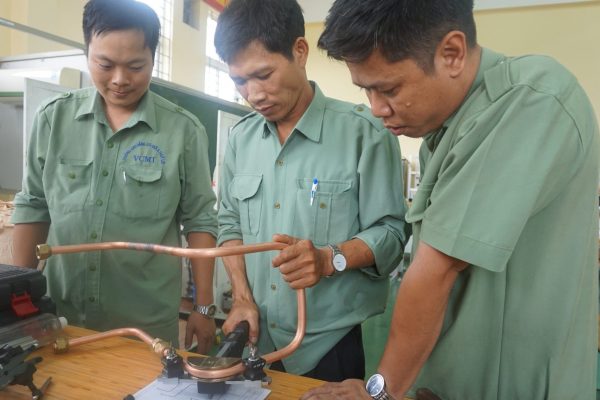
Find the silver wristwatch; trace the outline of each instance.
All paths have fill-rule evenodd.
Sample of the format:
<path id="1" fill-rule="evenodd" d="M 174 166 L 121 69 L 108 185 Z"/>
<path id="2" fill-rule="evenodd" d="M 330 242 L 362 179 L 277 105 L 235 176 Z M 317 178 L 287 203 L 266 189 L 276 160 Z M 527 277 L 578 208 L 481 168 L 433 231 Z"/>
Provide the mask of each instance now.
<path id="1" fill-rule="evenodd" d="M 387 393 L 385 383 L 384 377 L 380 374 L 376 373 L 369 378 L 366 384 L 366 390 L 371 397 L 376 400 L 393 400 L 393 397 Z"/>
<path id="2" fill-rule="evenodd" d="M 347 265 L 347 261 L 340 248 L 336 245 L 329 244 L 329 246 L 332 251 L 332 262 L 334 269 L 332 276 L 342 272 L 346 269 Z"/>
<path id="3" fill-rule="evenodd" d="M 193 312 L 194 311 L 206 317 L 211 319 L 214 318 L 217 308 L 218 307 L 214 304 L 204 305 L 200 305 L 194 304 L 193 308 Z"/>

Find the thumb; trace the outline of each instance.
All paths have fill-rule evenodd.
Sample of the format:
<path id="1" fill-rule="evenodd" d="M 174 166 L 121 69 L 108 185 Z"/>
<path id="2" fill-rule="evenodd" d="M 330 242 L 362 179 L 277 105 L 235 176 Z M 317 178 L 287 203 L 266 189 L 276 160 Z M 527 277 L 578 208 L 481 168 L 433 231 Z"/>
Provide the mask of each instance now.
<path id="1" fill-rule="evenodd" d="M 284 234 L 274 234 L 272 237 L 272 241 L 286 244 L 288 245 L 292 245 L 296 243 L 297 239 L 291 236 Z"/>

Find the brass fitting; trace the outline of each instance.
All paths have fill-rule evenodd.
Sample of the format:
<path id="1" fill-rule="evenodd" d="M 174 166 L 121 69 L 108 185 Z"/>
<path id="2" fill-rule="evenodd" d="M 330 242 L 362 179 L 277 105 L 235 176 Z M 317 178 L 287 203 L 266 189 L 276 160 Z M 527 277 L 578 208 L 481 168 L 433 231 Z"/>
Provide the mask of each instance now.
<path id="1" fill-rule="evenodd" d="M 60 354 L 68 352 L 69 348 L 69 342 L 67 337 L 65 336 L 59 336 L 55 341 L 53 347 L 54 353 L 59 354 Z"/>
<path id="2" fill-rule="evenodd" d="M 48 258 L 52 255 L 51 247 L 47 244 L 40 244 L 36 246 L 36 255 L 39 261 L 40 260 L 44 260 Z"/>

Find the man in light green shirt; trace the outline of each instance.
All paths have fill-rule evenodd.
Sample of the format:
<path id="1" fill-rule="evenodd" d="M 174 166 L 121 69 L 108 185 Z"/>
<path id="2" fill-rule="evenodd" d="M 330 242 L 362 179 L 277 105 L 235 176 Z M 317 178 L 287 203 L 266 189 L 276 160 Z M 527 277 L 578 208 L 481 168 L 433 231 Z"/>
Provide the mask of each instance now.
<path id="1" fill-rule="evenodd" d="M 214 247 L 216 232 L 216 215 L 208 165 L 208 140 L 203 127 L 194 116 L 148 90 L 160 25 L 155 13 L 146 5 L 128 0 L 91 0 L 84 9 L 84 26 L 89 68 L 95 87 L 67 93 L 43 104 L 36 114 L 27 155 L 27 167 L 22 190 L 15 198 L 14 264 L 28 267 L 36 265 L 34 246 L 47 240 L 51 245 L 114 241 L 144 242 L 175 246 L 181 246 L 181 233 L 185 234 L 191 247 Z M 54 256 L 49 259 L 45 270 L 50 295 L 57 305 L 58 314 L 66 316 L 69 323 L 99 330 L 130 326 L 140 328 L 155 336 L 178 343 L 178 313 L 181 295 L 181 263 L 178 258 L 150 253 L 117 250 Z M 196 303 L 212 304 L 213 260 L 192 260 L 197 291 Z M 200 352 L 207 352 L 214 337 L 215 328 L 213 319 L 192 313 L 188 322 L 186 344 L 196 335 Z"/>
<path id="2" fill-rule="evenodd" d="M 345 60 L 355 83 L 367 91 L 374 112 L 395 134 L 424 138 L 421 154 L 424 165 L 420 186 L 406 219 L 413 224 L 415 254 L 399 288 L 390 334 L 379 368 L 365 387 L 372 397 L 380 396 L 383 387 L 392 398 L 401 399 L 406 392 L 419 398 L 453 400 L 596 399 L 596 374 L 598 294 L 598 266 L 597 262 L 599 141 L 598 125 L 589 100 L 573 75 L 551 58 L 539 56 L 507 57 L 477 45 L 472 0 L 414 2 L 407 0 L 336 0 L 318 44 L 336 59 Z M 363 381 L 351 380 L 313 390 L 302 399 L 338 398 L 347 399 L 368 398 Z"/>
<path id="3" fill-rule="evenodd" d="M 306 288 L 307 306 L 306 336 L 295 354 L 270 367 L 334 382 L 351 377 L 364 378 L 364 357 L 360 325 L 366 318 L 382 312 L 386 304 L 389 274 L 399 263 L 408 234 L 402 190 L 402 169 L 398 142 L 370 113 L 369 109 L 325 97 L 316 84 L 308 81 L 305 68 L 308 51 L 301 8 L 295 0 L 269 0 L 237 1 L 233 0 L 219 17 L 215 39 L 216 50 L 229 66 L 229 72 L 239 91 L 256 111 L 243 119 L 231 132 L 221 177 L 221 201 L 219 211 L 219 243 L 224 246 L 276 240 L 291 245 L 278 254 L 273 252 L 226 258 L 225 263 L 231 278 L 234 296 L 233 307 L 224 326 L 226 332 L 242 320 L 249 320 L 252 339 L 263 353 L 286 346 L 295 334 L 297 322 L 295 289 Z"/>

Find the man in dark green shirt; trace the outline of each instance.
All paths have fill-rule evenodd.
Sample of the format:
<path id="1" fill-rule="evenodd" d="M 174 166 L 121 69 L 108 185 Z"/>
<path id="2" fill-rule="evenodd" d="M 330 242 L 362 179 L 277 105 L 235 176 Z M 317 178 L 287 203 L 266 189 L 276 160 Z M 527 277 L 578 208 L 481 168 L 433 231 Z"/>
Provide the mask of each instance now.
<path id="1" fill-rule="evenodd" d="M 194 116 L 148 90 L 160 28 L 158 18 L 152 9 L 141 3 L 128 0 L 92 0 L 86 4 L 83 23 L 90 75 L 95 86 L 65 94 L 42 104 L 35 118 L 27 155 L 27 167 L 22 190 L 15 198 L 14 264 L 28 267 L 37 265 L 34 249 L 37 243 L 72 244 L 86 242 L 129 241 L 181 246 L 181 228 L 191 247 L 214 247 L 216 232 L 216 216 L 208 164 L 208 141 L 204 128 Z M 66 316 L 70 323 L 98 330 L 129 326 L 143 329 L 154 335 L 178 344 L 178 312 L 181 295 L 181 261 L 176 257 L 129 251 L 109 251 L 55 256 L 49 259 L 45 272 L 51 297 L 56 302 L 59 314 Z M 212 303 L 213 260 L 194 259 L 192 263 L 196 286 L 196 302 L 202 306 Z M 200 352 L 206 352 L 214 339 L 215 329 L 214 320 L 193 312 L 188 322 L 186 344 L 196 335 Z"/>
<path id="2" fill-rule="evenodd" d="M 554 60 L 540 56 L 506 57 L 477 45 L 472 0 L 441 0 L 421 1 L 399 0 L 336 0 L 318 44 L 331 56 L 346 62 L 355 84 L 366 90 L 374 112 L 394 134 L 425 138 L 420 152 L 424 167 L 419 189 L 406 219 L 412 222 L 416 252 L 399 288 L 389 339 L 376 376 L 366 385 L 373 398 L 381 398 L 385 382 L 389 394 L 398 400 L 420 388 L 427 388 L 444 400 L 595 399 L 598 296 L 598 267 L 597 263 L 599 139 L 597 121 L 589 100 L 573 75 Z M 350 381 L 323 387 L 308 393 L 303 399 L 369 399 L 362 381 Z"/>

